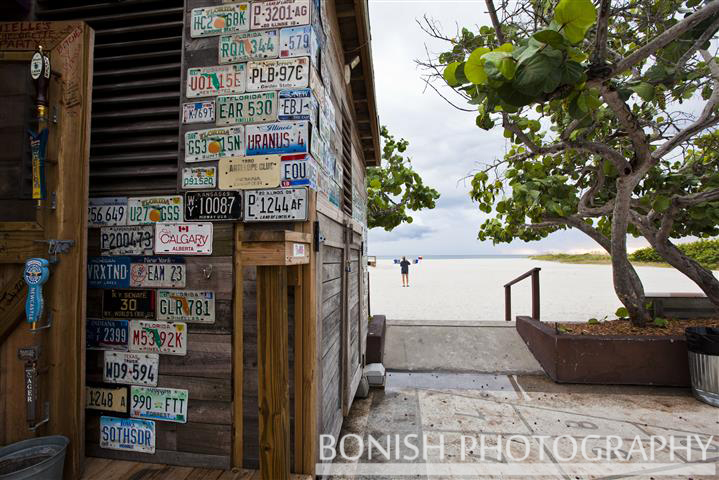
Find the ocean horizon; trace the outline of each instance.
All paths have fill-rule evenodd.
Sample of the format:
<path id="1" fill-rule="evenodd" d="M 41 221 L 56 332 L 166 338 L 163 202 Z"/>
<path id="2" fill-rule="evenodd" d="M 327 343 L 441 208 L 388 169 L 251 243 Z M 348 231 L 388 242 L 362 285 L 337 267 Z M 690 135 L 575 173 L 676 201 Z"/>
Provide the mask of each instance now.
<path id="1" fill-rule="evenodd" d="M 450 254 L 444 255 L 422 254 L 407 254 L 385 255 L 370 255 L 371 256 L 375 256 L 379 259 L 397 259 L 403 256 L 411 258 L 417 258 L 421 256 L 424 259 L 463 259 L 486 258 L 527 258 L 531 256 L 526 254 Z"/>

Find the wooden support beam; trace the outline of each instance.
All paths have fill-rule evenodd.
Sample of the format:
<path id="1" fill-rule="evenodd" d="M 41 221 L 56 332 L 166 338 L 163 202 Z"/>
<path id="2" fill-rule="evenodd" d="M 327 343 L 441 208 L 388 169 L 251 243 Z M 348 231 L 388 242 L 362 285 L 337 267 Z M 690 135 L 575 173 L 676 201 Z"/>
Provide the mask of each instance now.
<path id="1" fill-rule="evenodd" d="M 233 306 L 233 331 L 232 336 L 233 374 L 233 429 L 232 464 L 233 468 L 242 468 L 243 462 L 243 378 L 244 371 L 243 330 L 243 309 L 244 291 L 243 264 L 241 255 L 244 224 L 236 223 L 234 227 L 234 263 L 233 267 L 234 273 Z"/>

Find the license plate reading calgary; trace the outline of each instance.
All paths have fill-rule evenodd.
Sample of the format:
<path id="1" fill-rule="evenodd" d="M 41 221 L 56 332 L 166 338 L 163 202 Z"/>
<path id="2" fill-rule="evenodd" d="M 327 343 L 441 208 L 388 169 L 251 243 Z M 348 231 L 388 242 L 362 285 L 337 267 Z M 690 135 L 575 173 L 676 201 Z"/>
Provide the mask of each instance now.
<path id="1" fill-rule="evenodd" d="M 91 409 L 117 412 L 122 413 L 127 413 L 128 409 L 127 404 L 127 387 L 109 388 L 92 387 L 88 386 L 86 389 L 86 408 Z"/>
<path id="2" fill-rule="evenodd" d="M 116 352 L 104 351 L 103 381 L 108 383 L 127 384 L 137 384 L 155 386 L 157 385 L 157 379 L 159 360 L 159 355 L 150 353 L 149 354 L 124 352 Z"/>
<path id="3" fill-rule="evenodd" d="M 186 355 L 187 343 L 187 328 L 185 323 L 175 323 L 144 321 L 133 321 L 130 327 L 130 337 L 129 348 L 131 352 L 148 352 L 172 355 Z"/>
<path id="4" fill-rule="evenodd" d="M 289 88 L 304 88 L 308 87 L 310 70 L 308 57 L 300 57 L 298 58 L 270 60 L 249 62 L 247 64 L 247 91 L 262 91 Z"/>
<path id="5" fill-rule="evenodd" d="M 187 423 L 188 390 L 150 387 L 131 386 L 131 408 L 130 413 L 132 417 L 155 420 L 183 423 Z"/>
<path id="6" fill-rule="evenodd" d="M 154 233 L 152 225 L 143 225 L 141 226 L 130 226 L 102 227 L 100 235 L 100 244 L 102 255 L 151 255 L 153 251 L 154 241 Z"/>
<path id="7" fill-rule="evenodd" d="M 93 198 L 89 199 L 88 214 L 88 227 L 112 226 L 119 225 L 125 225 L 127 222 L 127 211 L 128 201 L 127 197 L 104 197 L 100 198 Z"/>
<path id="8" fill-rule="evenodd" d="M 295 188 L 293 189 L 256 190 L 246 191 L 245 196 L 245 221 L 283 221 L 306 220 L 307 214 L 307 188 Z"/>
<path id="9" fill-rule="evenodd" d="M 310 23 L 310 0 L 273 0 L 275 1 L 257 2 L 252 3 L 251 28 L 252 30 L 290 26 L 305 25 Z"/>
<path id="10" fill-rule="evenodd" d="M 249 61 L 247 60 L 253 60 L 278 57 L 279 43 L 278 34 L 276 30 L 267 30 L 269 31 L 251 32 L 224 36 L 220 37 L 219 44 L 219 63 L 224 64 Z"/>
<path id="11" fill-rule="evenodd" d="M 155 453 L 155 425 L 154 421 L 122 418 L 115 418 L 102 416 L 100 420 L 100 447 L 103 448 L 124 451 L 133 451 L 150 454 Z"/>

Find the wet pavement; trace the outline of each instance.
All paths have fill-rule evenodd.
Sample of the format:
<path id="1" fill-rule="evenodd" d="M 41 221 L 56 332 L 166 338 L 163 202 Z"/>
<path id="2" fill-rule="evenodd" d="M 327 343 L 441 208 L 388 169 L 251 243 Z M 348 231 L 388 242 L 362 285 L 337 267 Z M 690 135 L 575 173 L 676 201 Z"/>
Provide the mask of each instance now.
<path id="1" fill-rule="evenodd" d="M 490 374 L 388 372 L 386 389 L 372 389 L 368 398 L 355 400 L 350 414 L 345 420 L 340 440 L 332 446 L 339 455 L 344 445 L 345 459 L 334 457 L 335 478 L 558 478 L 573 479 L 596 478 L 719 478 L 716 474 L 719 452 L 719 410 L 695 400 L 688 389 L 614 386 L 559 385 L 543 376 L 494 375 Z M 331 448 L 322 452 L 330 456 Z"/>

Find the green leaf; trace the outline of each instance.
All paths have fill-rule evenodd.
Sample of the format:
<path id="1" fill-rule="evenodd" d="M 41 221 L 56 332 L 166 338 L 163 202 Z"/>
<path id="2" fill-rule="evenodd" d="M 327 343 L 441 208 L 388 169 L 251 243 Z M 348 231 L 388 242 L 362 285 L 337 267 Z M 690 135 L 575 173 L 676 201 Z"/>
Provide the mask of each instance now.
<path id="1" fill-rule="evenodd" d="M 564 66 L 562 73 L 561 83 L 568 85 L 575 85 L 584 82 L 586 78 L 584 71 L 584 67 L 580 64 L 576 62 L 572 61 L 568 61 Z"/>
<path id="2" fill-rule="evenodd" d="M 538 41 L 543 43 L 548 44 L 556 48 L 562 48 L 564 45 L 564 38 L 559 32 L 552 30 L 542 30 L 531 36 Z"/>
<path id="3" fill-rule="evenodd" d="M 630 87 L 630 89 L 637 93 L 643 101 L 650 101 L 654 99 L 655 95 L 655 87 L 651 84 L 646 82 L 642 82 L 638 84 Z"/>
<path id="4" fill-rule="evenodd" d="M 531 92 L 536 94 L 541 91 L 548 93 L 554 90 L 560 84 L 562 73 L 558 68 L 562 60 L 542 53 L 538 53 L 531 57 L 518 67 L 513 82 L 513 86 L 518 90 L 527 93 Z"/>
<path id="5" fill-rule="evenodd" d="M 663 328 L 667 327 L 669 323 L 669 320 L 664 318 L 658 317 L 657 317 L 653 320 L 653 324 L 658 327 Z"/>
<path id="6" fill-rule="evenodd" d="M 652 208 L 658 212 L 664 212 L 669 208 L 671 201 L 668 197 L 658 195 L 655 199 L 653 203 Z"/>
<path id="7" fill-rule="evenodd" d="M 554 20 L 562 27 L 561 31 L 570 42 L 575 44 L 581 42 L 584 38 L 587 31 L 596 20 L 596 10 L 591 0 L 560 0 L 555 10 L 555 15 Z"/>
<path id="8" fill-rule="evenodd" d="M 379 189 L 381 188 L 381 184 L 380 180 L 375 178 L 370 181 L 370 186 L 375 189 Z"/>
<path id="9" fill-rule="evenodd" d="M 516 72 L 517 66 L 515 60 L 510 57 L 502 59 L 499 65 L 499 70 L 506 79 L 509 80 L 513 79 Z"/>
<path id="10" fill-rule="evenodd" d="M 484 64 L 484 60 L 482 56 L 490 51 L 488 48 L 481 47 L 474 50 L 466 62 L 464 69 L 464 73 L 469 81 L 475 84 L 486 84 L 488 78 L 483 66 Z"/>
<path id="11" fill-rule="evenodd" d="M 493 50 L 496 52 L 506 52 L 510 53 L 514 51 L 514 46 L 510 43 L 505 43 Z"/>
<path id="12" fill-rule="evenodd" d="M 590 325 L 600 324 L 598 323 L 600 323 L 598 319 L 594 318 L 590 318 L 587 323 Z"/>
<path id="13" fill-rule="evenodd" d="M 444 69 L 443 76 L 448 85 L 452 87 L 455 87 L 460 85 L 456 77 L 456 72 L 457 68 L 460 64 L 460 62 L 452 62 Z"/>
<path id="14" fill-rule="evenodd" d="M 619 318 L 629 318 L 629 314 L 628 310 L 624 307 L 620 307 L 616 310 L 615 315 Z"/>

